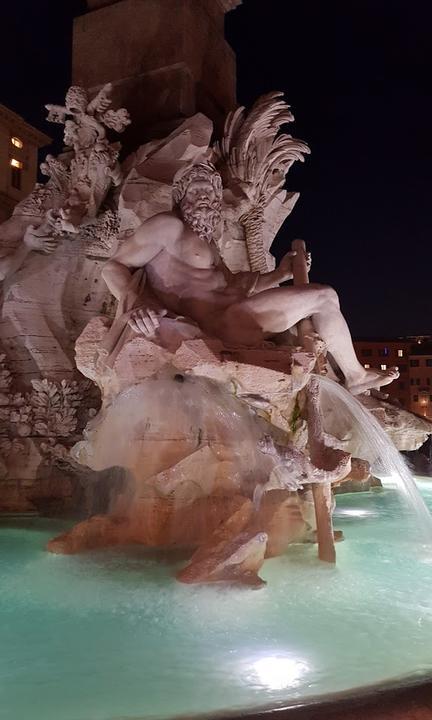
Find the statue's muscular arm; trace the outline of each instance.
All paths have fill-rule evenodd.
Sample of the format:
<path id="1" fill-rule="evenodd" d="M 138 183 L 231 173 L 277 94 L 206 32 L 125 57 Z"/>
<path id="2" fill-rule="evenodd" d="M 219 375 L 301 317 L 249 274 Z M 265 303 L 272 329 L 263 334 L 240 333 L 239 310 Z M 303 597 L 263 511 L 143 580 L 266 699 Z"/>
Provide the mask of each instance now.
<path id="1" fill-rule="evenodd" d="M 130 283 L 131 277 L 131 270 L 144 267 L 166 247 L 176 240 L 181 234 L 183 227 L 181 220 L 171 213 L 160 213 L 144 222 L 105 265 L 102 271 L 102 276 L 112 294 L 119 300 L 125 293 Z"/>
<path id="2" fill-rule="evenodd" d="M 249 296 L 276 287 L 281 283 L 293 279 L 292 268 L 292 259 L 296 252 L 289 251 L 284 257 L 281 262 L 275 270 L 262 274 L 253 271 L 232 273 L 221 260 L 219 266 L 223 273 L 229 285 L 239 286 L 243 286 Z"/>

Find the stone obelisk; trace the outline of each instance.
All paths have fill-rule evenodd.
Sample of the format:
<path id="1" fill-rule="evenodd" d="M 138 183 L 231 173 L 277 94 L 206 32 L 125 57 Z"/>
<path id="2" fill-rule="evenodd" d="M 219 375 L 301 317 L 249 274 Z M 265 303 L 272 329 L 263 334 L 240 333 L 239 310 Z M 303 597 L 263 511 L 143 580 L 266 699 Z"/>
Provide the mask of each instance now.
<path id="1" fill-rule="evenodd" d="M 224 14 L 238 6 L 242 0 L 87 0 L 88 12 L 76 19 L 74 25 L 72 81 L 94 92 L 107 82 L 113 83 L 115 101 L 128 109 L 133 122 L 122 142 L 132 148 L 135 142 L 140 144 L 147 139 L 165 135 L 184 119 L 200 111 L 212 119 L 216 128 L 220 128 L 227 112 L 236 106 L 236 70 L 235 55 L 224 36 Z"/>

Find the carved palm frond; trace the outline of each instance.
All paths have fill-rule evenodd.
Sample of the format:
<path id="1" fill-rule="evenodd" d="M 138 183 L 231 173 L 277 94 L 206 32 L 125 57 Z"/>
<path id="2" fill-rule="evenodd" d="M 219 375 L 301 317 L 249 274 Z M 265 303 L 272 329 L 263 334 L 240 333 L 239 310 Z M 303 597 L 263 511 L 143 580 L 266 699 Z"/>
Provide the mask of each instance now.
<path id="1" fill-rule="evenodd" d="M 286 134 L 280 134 L 280 130 L 283 125 L 293 121 L 294 117 L 280 92 L 273 92 L 260 97 L 255 103 L 248 114 L 243 106 L 228 114 L 225 124 L 223 140 L 215 146 L 218 163 L 224 175 L 228 175 L 230 180 L 235 180 L 246 183 L 253 188 L 254 199 L 261 204 L 264 198 L 269 199 L 280 189 L 284 182 L 287 173 L 294 161 L 303 161 L 305 154 L 311 152 L 305 143 Z"/>
<path id="2" fill-rule="evenodd" d="M 282 126 L 295 120 L 281 92 L 271 92 L 259 98 L 248 114 L 243 106 L 228 114 L 225 124 L 223 139 L 214 146 L 217 168 L 221 172 L 225 187 L 241 186 L 244 195 L 248 201 L 248 208 L 243 204 L 239 222 L 243 227 L 250 268 L 265 273 L 268 268 L 268 250 L 264 246 L 263 236 L 265 221 L 265 210 L 282 188 L 285 182 L 286 176 L 294 161 L 304 161 L 304 155 L 311 152 L 306 144 L 281 131 Z"/>

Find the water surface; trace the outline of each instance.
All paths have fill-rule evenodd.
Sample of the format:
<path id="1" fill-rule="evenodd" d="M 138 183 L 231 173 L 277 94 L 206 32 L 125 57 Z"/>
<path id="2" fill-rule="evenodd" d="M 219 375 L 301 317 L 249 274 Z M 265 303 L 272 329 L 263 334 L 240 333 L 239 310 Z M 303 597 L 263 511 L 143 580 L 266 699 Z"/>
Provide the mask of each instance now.
<path id="1" fill-rule="evenodd" d="M 0 718 L 7 720 L 114 720 L 132 718 L 171 718 L 221 710 L 286 703 L 401 677 L 432 672 L 432 551 L 417 540 L 415 520 L 403 512 L 398 493 L 389 487 L 383 491 L 338 496 L 335 526 L 344 531 L 346 539 L 337 546 L 337 565 L 334 569 L 316 561 L 316 546 L 294 545 L 284 557 L 266 561 L 261 573 L 269 584 L 263 590 L 183 586 L 172 578 L 181 560 L 155 556 L 140 548 L 107 551 L 72 557 L 52 555 L 44 551 L 46 541 L 66 526 L 58 522 L 40 519 L 0 521 Z M 432 507 L 432 483 L 419 483 L 426 502 Z"/>

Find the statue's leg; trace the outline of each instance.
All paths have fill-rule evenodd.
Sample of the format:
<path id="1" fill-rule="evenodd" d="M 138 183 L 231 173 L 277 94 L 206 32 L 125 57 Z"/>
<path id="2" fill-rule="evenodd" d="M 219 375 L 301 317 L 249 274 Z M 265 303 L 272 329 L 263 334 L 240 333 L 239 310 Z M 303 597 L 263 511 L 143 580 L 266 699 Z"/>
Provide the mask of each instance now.
<path id="1" fill-rule="evenodd" d="M 399 375 L 394 367 L 386 371 L 367 370 L 359 363 L 353 345 L 348 326 L 341 312 L 337 294 L 331 287 L 315 284 L 297 287 L 293 286 L 276 288 L 256 294 L 229 308 L 224 314 L 224 324 L 226 328 L 230 327 L 241 342 L 247 337 L 256 338 L 260 335 L 266 337 L 286 331 L 306 317 L 311 317 L 316 331 L 323 340 L 344 374 L 347 386 L 353 393 L 359 393 L 374 387 L 380 387 L 389 383 Z"/>

